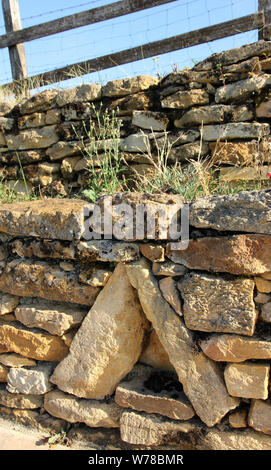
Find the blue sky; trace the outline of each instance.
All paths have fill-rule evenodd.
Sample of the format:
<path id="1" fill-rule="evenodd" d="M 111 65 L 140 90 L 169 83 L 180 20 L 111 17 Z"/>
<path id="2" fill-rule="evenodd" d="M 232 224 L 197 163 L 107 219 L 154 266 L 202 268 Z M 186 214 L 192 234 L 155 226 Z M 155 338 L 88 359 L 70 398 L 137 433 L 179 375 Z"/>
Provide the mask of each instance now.
<path id="1" fill-rule="evenodd" d="M 178 0 L 171 3 L 108 21 L 69 31 L 30 42 L 25 44 L 29 76 L 81 61 L 97 57 L 183 33 L 257 12 L 258 0 Z M 67 87 L 90 82 L 105 83 L 109 80 L 134 76 L 140 74 L 148 74 L 152 75 L 169 73 L 175 67 L 181 70 L 192 66 L 198 61 L 203 59 L 213 53 L 247 44 L 257 40 L 257 31 L 253 31 L 225 39 L 148 59 L 102 71 L 74 80 L 63 82 L 60 86 Z M 46 0 L 46 2 L 34 0 L 19 0 L 23 28 L 31 26 L 85 10 L 112 3 L 113 0 Z M 8 53 L 8 49 L 0 49 L 0 84 L 11 82 L 11 76 Z M 2 12 L 0 6 L 0 34 L 4 34 L 5 30 Z"/>

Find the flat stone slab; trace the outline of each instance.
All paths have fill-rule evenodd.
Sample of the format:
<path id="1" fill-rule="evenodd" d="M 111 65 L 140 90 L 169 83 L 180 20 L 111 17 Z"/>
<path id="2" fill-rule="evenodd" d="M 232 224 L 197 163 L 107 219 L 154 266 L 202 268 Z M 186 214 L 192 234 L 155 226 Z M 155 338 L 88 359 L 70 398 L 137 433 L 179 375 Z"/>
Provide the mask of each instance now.
<path id="1" fill-rule="evenodd" d="M 55 364 L 43 362 L 34 367 L 28 369 L 20 368 L 11 368 L 8 373 L 7 390 L 12 393 L 18 393 L 36 395 L 43 395 L 53 389 L 53 385 L 49 382 L 49 378 L 55 366 Z"/>
<path id="2" fill-rule="evenodd" d="M 271 231 L 271 190 L 241 192 L 237 194 L 205 197 L 197 199 L 190 204 L 190 225 L 199 228 L 211 228 L 222 231 L 230 231 L 266 234 L 270 235 Z"/>
<path id="3" fill-rule="evenodd" d="M 246 398 L 260 399 L 264 400 L 268 398 L 268 390 L 270 365 L 264 364 L 258 364 L 247 362 L 236 364 L 228 364 L 225 369 L 224 374 L 226 384 L 228 391 L 231 396 Z"/>
<path id="4" fill-rule="evenodd" d="M 122 413 L 120 424 L 121 439 L 131 444 L 151 446 L 152 445 L 158 445 L 162 443 L 165 438 L 173 438 L 177 436 L 179 432 L 187 434 L 196 430 L 199 426 L 193 422 L 191 423 L 187 421 L 183 422 L 164 418 L 154 414 L 141 413 L 133 411 L 126 411 Z"/>
<path id="5" fill-rule="evenodd" d="M 0 315 L 4 315 L 10 313 L 11 313 L 14 311 L 18 304 L 20 299 L 18 296 L 10 295 L 11 294 L 0 293 Z"/>
<path id="6" fill-rule="evenodd" d="M 195 240 L 190 240 L 187 249 L 180 251 L 175 251 L 171 249 L 171 242 L 167 246 L 167 255 L 174 263 L 178 263 L 185 266 L 190 269 L 214 272 L 220 272 L 229 273 L 237 275 L 247 275 L 260 274 L 271 271 L 271 235 L 266 235 L 249 234 L 245 235 L 237 235 L 225 237 L 206 237 Z"/>
<path id="7" fill-rule="evenodd" d="M 271 404 L 270 400 L 252 400 L 250 410 L 249 409 L 248 422 L 249 426 L 253 427 L 255 430 L 265 434 L 271 435 Z M 271 450 L 271 443 L 270 448 Z"/>
<path id="8" fill-rule="evenodd" d="M 157 281 L 151 272 L 150 267 L 145 258 L 125 266 L 131 283 L 134 288 L 138 290 L 138 295 L 144 312 L 147 318 L 152 324 L 162 345 L 168 354 L 170 361 L 174 367 L 179 379 L 183 386 L 184 392 L 190 401 L 195 411 L 202 421 L 210 427 L 218 423 L 228 411 L 237 407 L 239 403 L 238 399 L 230 397 L 226 389 L 219 366 L 203 354 L 196 354 L 192 333 L 186 327 L 181 319 L 163 297 L 160 291 Z"/>
<path id="9" fill-rule="evenodd" d="M 138 411 L 160 414 L 176 420 L 189 420 L 196 414 L 183 392 L 182 387 L 174 373 L 156 370 L 146 366 L 136 366 L 126 379 L 119 384 L 116 390 L 115 397 L 116 403 L 125 408 L 131 408 Z"/>
<path id="10" fill-rule="evenodd" d="M 119 263 L 106 285 L 98 297 L 72 342 L 69 355 L 57 366 L 50 380 L 62 390 L 82 398 L 104 399 L 104 397 L 113 393 L 120 381 L 133 367 L 139 358 L 142 350 L 144 334 L 147 323 L 143 315 L 136 293 L 129 283 L 124 264 Z"/>
<path id="11" fill-rule="evenodd" d="M 253 299 L 254 281 L 246 278 L 238 278 L 231 280 L 209 274 L 204 274 L 190 273 L 185 276 L 184 279 L 178 282 L 178 287 L 184 300 L 183 311 L 185 323 L 188 328 L 192 330 L 211 332 L 217 332 L 243 334 L 249 336 L 253 336 L 257 319 L 257 314 Z"/>
<path id="12" fill-rule="evenodd" d="M 49 199 L 26 202 L 20 202 L 9 204 L 1 204 L 0 211 L 0 231 L 12 235 L 44 238 L 48 239 L 69 240 L 80 239 L 85 230 L 84 223 L 84 211 L 90 206 L 85 202 L 80 200 L 60 199 Z"/>
<path id="13" fill-rule="evenodd" d="M 80 422 L 85 424 L 90 427 L 117 428 L 120 426 L 120 420 L 122 409 L 113 400 L 104 402 L 95 400 L 80 399 L 72 395 L 65 394 L 57 389 L 46 394 L 44 398 L 44 407 L 47 412 L 56 417 L 72 423 L 76 423 Z"/>
<path id="14" fill-rule="evenodd" d="M 1 364 L 8 367 L 16 367 L 20 368 L 23 367 L 28 367 L 36 365 L 36 361 L 20 355 L 15 353 L 8 353 L 6 354 L 0 354 L 0 364 Z"/>
<path id="15" fill-rule="evenodd" d="M 14 261 L 8 262 L 0 275 L 0 289 L 9 293 L 13 293 L 23 297 L 40 297 L 44 299 L 49 300 L 79 304 L 88 306 L 92 305 L 100 290 L 99 288 L 90 286 L 83 284 L 78 281 L 78 275 L 74 272 L 67 272 L 62 269 L 58 263 L 43 261 L 37 261 L 33 259 L 20 260 L 16 259 Z"/>
<path id="16" fill-rule="evenodd" d="M 228 362 L 232 362 L 236 363 L 245 361 L 249 359 L 271 359 L 271 341 L 265 341 L 255 338 L 247 338 L 243 336 L 224 334 L 226 335 L 211 335 L 208 339 L 201 341 L 200 345 L 203 352 L 211 359 L 215 361 Z"/>
<path id="17" fill-rule="evenodd" d="M 65 303 L 48 301 L 39 299 L 34 299 L 22 299 L 19 306 L 15 309 L 15 315 L 18 321 L 19 321 L 29 328 L 40 328 L 45 330 L 54 335 L 61 336 L 72 328 L 81 324 L 88 311 L 88 309 L 78 305 L 74 305 Z"/>
<path id="18" fill-rule="evenodd" d="M 43 333 L 39 330 L 31 330 L 25 327 L 18 322 L 14 322 L 10 323 L 0 324 L 0 353 L 14 352 L 28 358 L 30 358 L 42 361 L 60 361 L 68 354 L 68 348 L 62 339 L 56 336 L 51 335 L 45 332 Z"/>
<path id="19" fill-rule="evenodd" d="M 137 244 L 133 243 L 117 242 L 109 240 L 94 240 L 90 241 L 82 241 L 77 244 L 79 258 L 83 260 L 87 260 L 90 262 L 100 261 L 107 262 L 128 262 L 136 260 L 140 258 L 139 248 Z"/>
<path id="20" fill-rule="evenodd" d="M 43 397 L 39 395 L 28 395 L 11 393 L 7 391 L 5 386 L 1 385 L 0 388 L 0 405 L 5 406 L 10 408 L 21 409 L 35 409 L 43 407 Z"/>

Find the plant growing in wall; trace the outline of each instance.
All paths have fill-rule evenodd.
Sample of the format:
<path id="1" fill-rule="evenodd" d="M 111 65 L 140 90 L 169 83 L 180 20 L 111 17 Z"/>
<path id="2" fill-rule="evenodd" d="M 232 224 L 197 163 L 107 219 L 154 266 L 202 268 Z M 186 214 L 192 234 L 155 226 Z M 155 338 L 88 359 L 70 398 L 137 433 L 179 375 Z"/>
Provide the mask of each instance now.
<path id="1" fill-rule="evenodd" d="M 124 157 L 119 148 L 121 140 L 120 134 L 121 124 L 121 120 L 117 118 L 115 111 L 110 112 L 108 109 L 102 110 L 102 104 L 98 109 L 92 103 L 92 116 L 88 128 L 85 124 L 85 131 L 87 135 L 87 143 L 84 142 L 82 151 L 86 162 L 86 167 L 89 173 L 89 179 L 88 183 L 89 187 L 83 192 L 84 196 L 92 202 L 95 202 L 98 197 L 103 194 L 110 194 L 116 192 L 121 191 L 124 183 L 122 176 L 125 163 Z"/>

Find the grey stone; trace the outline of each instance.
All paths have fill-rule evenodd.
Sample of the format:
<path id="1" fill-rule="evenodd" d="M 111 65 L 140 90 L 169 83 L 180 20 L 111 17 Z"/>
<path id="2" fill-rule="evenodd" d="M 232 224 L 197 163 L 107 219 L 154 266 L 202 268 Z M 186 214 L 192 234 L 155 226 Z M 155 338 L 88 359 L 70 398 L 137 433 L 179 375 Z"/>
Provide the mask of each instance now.
<path id="1" fill-rule="evenodd" d="M 212 228 L 216 230 L 270 234 L 271 232 L 271 190 L 243 192 L 230 195 L 213 196 L 200 198 L 190 204 L 190 225 L 199 228 Z"/>
<path id="2" fill-rule="evenodd" d="M 269 74 L 264 74 L 257 76 L 257 75 L 247 79 L 231 84 L 229 84 L 219 88 L 216 92 L 215 99 L 216 103 L 227 103 L 232 102 L 236 100 L 245 99 L 251 95 L 252 93 L 257 92 L 261 89 L 267 87 L 271 85 L 271 78 Z"/>
<path id="3" fill-rule="evenodd" d="M 57 389 L 46 394 L 44 400 L 44 407 L 47 412 L 56 417 L 72 423 L 76 423 L 80 422 L 85 424 L 90 427 L 95 427 L 114 428 L 119 427 L 120 418 L 122 410 L 113 400 L 104 402 L 94 400 L 80 399 L 72 395 L 65 394 Z"/>
<path id="4" fill-rule="evenodd" d="M 257 314 L 253 300 L 253 293 L 255 284 L 252 280 L 244 278 L 238 278 L 231 280 L 226 279 L 213 275 L 192 273 L 186 275 L 184 279 L 178 282 L 178 287 L 184 300 L 183 312 L 186 325 L 189 329 L 203 331 L 232 333 L 241 334 L 252 336 L 254 332 L 257 318 Z"/>
<path id="5" fill-rule="evenodd" d="M 22 368 L 12 368 L 9 370 L 7 384 L 7 390 L 11 393 L 17 393 L 37 395 L 42 395 L 50 391 L 53 387 L 49 380 L 55 366 L 54 364 L 50 363 L 43 362 L 34 367 L 26 369 Z"/>
<path id="6" fill-rule="evenodd" d="M 109 240 L 94 240 L 90 241 L 83 241 L 79 242 L 77 246 L 78 250 L 78 255 L 82 260 L 87 259 L 91 262 L 97 261 L 110 262 L 128 262 L 136 260 L 140 258 L 140 253 L 138 245 L 134 243 L 118 242 L 113 241 Z"/>
<path id="7" fill-rule="evenodd" d="M 15 315 L 17 319 L 26 326 L 30 328 L 40 328 L 45 330 L 54 335 L 61 336 L 72 328 L 81 324 L 88 311 L 80 306 L 57 302 L 48 301 L 39 299 L 22 299 L 19 306 L 15 309 Z"/>
<path id="8" fill-rule="evenodd" d="M 269 124 L 265 123 L 228 123 L 230 124 L 212 125 L 208 125 L 203 128 L 202 138 L 206 141 L 212 141 L 232 139 L 247 139 L 260 138 L 269 135 L 270 131 Z"/>

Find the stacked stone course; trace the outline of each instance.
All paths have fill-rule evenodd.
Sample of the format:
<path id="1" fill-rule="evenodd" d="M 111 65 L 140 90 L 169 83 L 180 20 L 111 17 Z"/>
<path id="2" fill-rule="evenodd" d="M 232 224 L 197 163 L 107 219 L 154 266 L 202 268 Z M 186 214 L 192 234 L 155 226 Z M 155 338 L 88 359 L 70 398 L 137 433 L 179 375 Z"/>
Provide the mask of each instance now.
<path id="1" fill-rule="evenodd" d="M 168 236 L 158 240 L 156 232 L 151 238 L 137 239 L 136 234 L 128 241 L 114 239 L 84 240 L 87 202 L 69 199 L 53 199 L 2 205 L 0 211 L 1 262 L 0 267 L 0 416 L 54 432 L 64 429 L 70 435 L 76 434 L 79 425 L 89 429 L 108 430 L 120 437 L 119 446 L 138 446 L 204 449 L 271 449 L 270 361 L 271 357 L 270 327 L 271 285 L 271 190 L 265 190 L 198 199 L 190 204 L 190 241 L 187 248 L 180 251 Z M 142 202 L 153 215 L 160 207 L 172 207 L 171 215 L 185 204 L 181 197 L 166 195 L 153 196 L 136 193 L 118 193 L 112 196 L 113 223 L 117 214 L 116 209 L 120 203 L 129 203 L 133 210 Z M 106 203 L 106 195 L 96 203 L 100 207 Z M 235 215 L 229 214 L 229 206 Z"/>
<path id="2" fill-rule="evenodd" d="M 125 172 L 126 176 L 152 175 L 153 167 L 147 154 L 151 148 L 154 160 L 165 139 L 173 145 L 167 161 L 171 165 L 177 163 L 185 164 L 191 159 L 211 157 L 214 165 L 220 167 L 220 180 L 225 181 L 267 179 L 270 172 L 271 62 L 271 41 L 260 41 L 243 47 L 211 56 L 191 69 L 176 73 L 172 73 L 161 79 L 145 76 L 112 81 L 103 86 L 96 84 L 85 84 L 74 89 L 45 91 L 34 96 L 13 107 L 5 103 L 0 104 L 0 161 L 2 173 L 16 191 L 24 191 L 21 168 L 30 187 L 39 187 L 44 194 L 70 194 L 86 188 L 89 173 L 86 167 L 85 149 L 89 148 L 88 130 L 90 121 L 95 121 L 93 106 L 98 110 L 117 113 L 117 117 L 121 122 L 120 136 L 118 140 L 119 149 L 128 164 Z M 104 144 L 98 141 L 97 145 L 103 158 Z M 93 163 L 99 171 L 99 160 Z"/>

